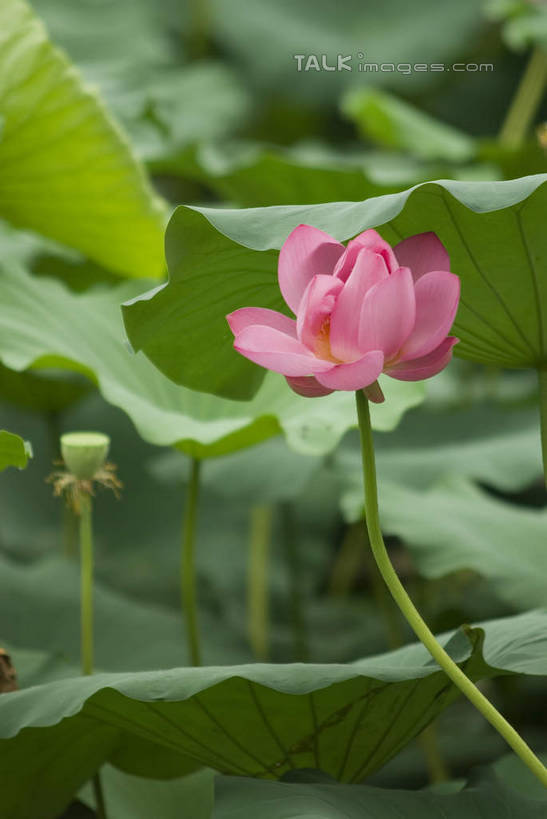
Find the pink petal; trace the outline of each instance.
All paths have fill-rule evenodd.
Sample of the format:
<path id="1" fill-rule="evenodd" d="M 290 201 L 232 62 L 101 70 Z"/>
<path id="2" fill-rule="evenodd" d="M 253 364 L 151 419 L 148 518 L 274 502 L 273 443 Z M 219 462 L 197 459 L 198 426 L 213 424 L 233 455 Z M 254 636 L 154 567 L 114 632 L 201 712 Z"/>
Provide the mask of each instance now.
<path id="1" fill-rule="evenodd" d="M 452 348 L 460 339 L 453 337 L 449 337 L 444 339 L 438 347 L 427 355 L 420 358 L 398 363 L 386 369 L 385 372 L 390 376 L 399 380 L 408 381 L 416 381 L 425 379 L 433 376 L 440 372 L 449 362 L 452 357 Z"/>
<path id="2" fill-rule="evenodd" d="M 322 386 L 314 376 L 304 376 L 300 377 L 286 377 L 287 382 L 293 391 L 302 396 L 307 397 L 318 397 L 330 394 L 334 391 L 333 390 Z"/>
<path id="3" fill-rule="evenodd" d="M 460 280 L 456 275 L 443 271 L 433 271 L 423 275 L 416 283 L 415 287 L 416 309 L 415 327 L 403 346 L 399 359 L 403 361 L 424 356 L 436 348 L 448 334 L 454 321 L 458 306 L 460 291 Z"/>
<path id="4" fill-rule="evenodd" d="M 345 281 L 350 274 L 356 261 L 358 255 L 361 250 L 366 248 L 382 257 L 390 274 L 394 272 L 400 266 L 390 245 L 373 229 L 369 229 L 360 234 L 348 243 L 345 253 L 338 262 L 333 274 Z"/>
<path id="5" fill-rule="evenodd" d="M 410 268 L 415 281 L 426 273 L 433 271 L 450 271 L 450 260 L 447 252 L 443 244 L 434 232 L 425 232 L 405 239 L 395 246 L 394 251 L 400 265 Z"/>
<path id="6" fill-rule="evenodd" d="M 329 235 L 318 229 L 308 225 L 300 225 L 289 234 L 280 251 L 278 266 L 278 277 L 280 289 L 285 301 L 296 315 L 302 296 L 311 278 L 315 275 L 327 275 L 332 274 L 336 263 L 344 251 L 344 246 Z"/>
<path id="7" fill-rule="evenodd" d="M 320 333 L 325 322 L 329 319 L 335 305 L 337 296 L 344 286 L 342 282 L 331 275 L 317 275 L 311 279 L 302 297 L 298 311 L 296 324 L 298 338 L 310 349 L 315 352 L 315 346 L 316 338 Z"/>
<path id="8" fill-rule="evenodd" d="M 361 312 L 359 336 L 359 347 L 362 352 L 370 350 L 382 350 L 386 360 L 392 358 L 402 346 L 414 328 L 416 309 L 414 291 L 414 284 L 410 270 L 404 266 L 369 290 L 365 297 Z"/>
<path id="9" fill-rule="evenodd" d="M 360 357 L 361 353 L 359 346 L 359 330 L 361 310 L 365 295 L 374 285 L 383 280 L 388 278 L 388 271 L 383 257 L 363 247 L 357 255 L 354 267 L 346 281 L 338 298 L 331 317 L 330 334 L 331 353 L 340 360 L 351 360 Z"/>
<path id="10" fill-rule="evenodd" d="M 384 359 L 383 353 L 378 350 L 367 352 L 361 359 L 351 363 L 336 365 L 328 372 L 317 374 L 317 380 L 324 386 L 334 390 L 359 390 L 374 382 L 378 377 L 382 370 Z"/>
<path id="11" fill-rule="evenodd" d="M 272 327 L 253 325 L 244 329 L 235 337 L 234 348 L 244 356 L 261 366 L 288 376 L 300 376 L 327 371 L 334 366 L 331 362 L 325 361 L 317 358 L 298 340 Z"/>
<path id="12" fill-rule="evenodd" d="M 234 335 L 238 335 L 241 331 L 247 327 L 255 325 L 267 326 L 271 327 L 296 338 L 296 321 L 276 311 L 264 308 L 247 307 L 239 309 L 227 315 L 226 318 Z"/>

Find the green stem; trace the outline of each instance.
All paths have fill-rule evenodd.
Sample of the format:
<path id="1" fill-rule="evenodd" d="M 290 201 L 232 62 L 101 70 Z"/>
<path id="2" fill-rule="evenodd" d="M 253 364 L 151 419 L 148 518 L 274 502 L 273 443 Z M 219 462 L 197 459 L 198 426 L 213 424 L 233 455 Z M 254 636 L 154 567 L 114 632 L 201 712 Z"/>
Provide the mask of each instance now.
<path id="1" fill-rule="evenodd" d="M 83 675 L 91 675 L 93 671 L 93 582 L 94 565 L 92 517 L 92 500 L 89 494 L 82 492 L 80 498 L 79 526 L 80 532 L 81 618 L 81 666 Z M 106 819 L 106 811 L 100 776 L 98 772 L 92 777 L 92 783 L 98 819 Z"/>
<path id="2" fill-rule="evenodd" d="M 269 631 L 268 626 L 269 614 L 268 585 L 267 581 L 271 532 L 273 515 L 271 505 L 259 505 L 252 508 L 251 517 L 248 574 L 248 619 L 249 638 L 254 653 L 258 661 L 267 661 L 269 653 Z"/>
<path id="3" fill-rule="evenodd" d="M 309 657 L 306 625 L 303 607 L 301 590 L 302 584 L 298 536 L 296 530 L 296 524 L 294 510 L 290 502 L 286 502 L 281 505 L 281 514 L 283 526 L 283 542 L 288 573 L 290 619 L 292 628 L 294 659 L 298 662 L 306 662 Z"/>
<path id="4" fill-rule="evenodd" d="M 538 369 L 539 391 L 540 424 L 541 440 L 542 456 L 545 484 L 547 488 L 547 368 Z"/>
<path id="5" fill-rule="evenodd" d="M 372 551 L 381 574 L 398 606 L 416 635 L 457 688 L 461 691 L 500 734 L 515 752 L 543 784 L 547 785 L 547 770 L 522 738 L 458 666 L 437 641 L 408 596 L 392 565 L 383 540 L 379 517 L 375 460 L 372 432 L 368 402 L 361 390 L 356 395 L 357 411 L 360 430 L 365 494 L 365 506 L 366 520 Z"/>
<path id="6" fill-rule="evenodd" d="M 366 527 L 364 533 L 365 556 L 368 572 L 377 606 L 382 616 L 386 632 L 387 642 L 390 649 L 396 649 L 404 645 L 404 637 L 398 612 L 387 586 L 384 582 L 372 553 Z M 448 771 L 441 753 L 438 742 L 436 723 L 432 721 L 417 738 L 417 742 L 423 753 L 425 760 L 428 774 L 431 784 L 449 780 Z"/>
<path id="7" fill-rule="evenodd" d="M 71 505 L 65 503 L 63 510 L 63 550 L 65 558 L 73 559 L 77 558 L 78 548 L 77 549 L 78 537 L 78 524 L 77 517 L 73 510 Z"/>
<path id="8" fill-rule="evenodd" d="M 541 101 L 547 77 L 547 54 L 539 45 L 533 51 L 506 116 L 499 135 L 499 142 L 510 148 L 517 148 L 522 144 L 534 119 L 536 113 Z"/>
<path id="9" fill-rule="evenodd" d="M 388 647 L 394 649 L 401 647 L 404 643 L 404 638 L 398 613 L 395 607 L 372 554 L 369 537 L 365 527 L 364 536 L 364 552 L 367 570 L 374 598 L 384 624 Z"/>
<path id="10" fill-rule="evenodd" d="M 82 674 L 89 675 L 93 673 L 93 573 L 94 569 L 93 546 L 92 517 L 92 501 L 90 495 L 86 493 L 81 493 L 79 529 L 80 527 L 80 570 L 81 592 L 81 662 Z"/>
<path id="11" fill-rule="evenodd" d="M 199 491 L 200 461 L 193 457 L 191 464 L 191 474 L 187 492 L 186 505 L 183 524 L 181 573 L 181 586 L 182 608 L 185 621 L 192 665 L 197 666 L 201 665 L 201 657 L 197 618 L 195 563 L 195 534 Z"/>

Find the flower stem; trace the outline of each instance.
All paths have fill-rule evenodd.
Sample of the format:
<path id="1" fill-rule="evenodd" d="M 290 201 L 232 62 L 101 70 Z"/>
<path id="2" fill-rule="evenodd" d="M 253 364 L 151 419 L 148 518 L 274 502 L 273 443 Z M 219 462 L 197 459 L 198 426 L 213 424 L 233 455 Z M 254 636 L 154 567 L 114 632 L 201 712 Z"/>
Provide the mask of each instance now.
<path id="1" fill-rule="evenodd" d="M 365 525 L 364 538 L 364 554 L 366 567 L 377 609 L 383 622 L 388 647 L 391 651 L 404 645 L 404 638 L 400 616 L 395 607 L 382 577 L 371 550 L 367 529 Z"/>
<path id="2" fill-rule="evenodd" d="M 80 576 L 81 590 L 80 594 L 81 616 L 81 666 L 83 675 L 91 675 L 93 671 L 94 642 L 93 637 L 93 580 L 94 566 L 93 543 L 92 514 L 92 499 L 88 493 L 82 492 L 80 496 L 79 522 L 80 542 Z M 92 778 L 92 784 L 95 800 L 97 819 L 106 819 L 107 815 L 100 777 L 98 771 Z"/>
<path id="3" fill-rule="evenodd" d="M 80 571 L 81 593 L 81 662 L 82 674 L 89 675 L 93 673 L 93 576 L 94 566 L 92 520 L 92 501 L 90 495 L 86 493 L 81 493 L 79 530 L 80 534 Z"/>
<path id="4" fill-rule="evenodd" d="M 357 411 L 360 431 L 365 495 L 365 508 L 366 520 L 372 551 L 381 574 L 398 606 L 416 635 L 457 688 L 461 691 L 500 734 L 514 751 L 543 784 L 547 785 L 547 770 L 522 738 L 458 666 L 438 642 L 408 596 L 392 565 L 383 540 L 379 517 L 376 472 L 373 441 L 368 401 L 361 390 L 356 393 Z"/>
<path id="5" fill-rule="evenodd" d="M 506 116 L 499 134 L 499 142 L 510 148 L 516 148 L 520 146 L 525 138 L 541 101 L 547 77 L 547 54 L 539 45 L 533 51 Z"/>
<path id="6" fill-rule="evenodd" d="M 181 572 L 181 586 L 182 608 L 185 621 L 192 665 L 197 666 L 201 665 L 201 657 L 197 619 L 195 563 L 195 535 L 199 489 L 200 463 L 199 459 L 193 458 L 191 464 L 191 475 L 188 487 L 183 525 Z"/>
<path id="7" fill-rule="evenodd" d="M 547 488 L 547 368 L 538 369 L 539 391 L 540 424 L 541 440 L 543 467 L 545 483 Z"/>
<path id="8" fill-rule="evenodd" d="M 248 574 L 248 625 L 250 642 L 257 660 L 264 661 L 268 660 L 269 648 L 268 622 L 269 616 L 268 593 L 268 586 L 267 581 L 270 543 L 273 513 L 271 505 L 264 504 L 255 506 L 251 513 Z"/>
<path id="9" fill-rule="evenodd" d="M 393 650 L 404 646 L 404 638 L 400 616 L 386 584 L 383 580 L 371 550 L 369 537 L 365 527 L 364 535 L 365 557 L 367 569 L 377 607 L 383 620 L 389 649 Z M 438 742 L 436 723 L 432 721 L 422 732 L 416 740 L 424 755 L 429 779 L 431 784 L 449 780 L 448 770 L 441 753 Z"/>

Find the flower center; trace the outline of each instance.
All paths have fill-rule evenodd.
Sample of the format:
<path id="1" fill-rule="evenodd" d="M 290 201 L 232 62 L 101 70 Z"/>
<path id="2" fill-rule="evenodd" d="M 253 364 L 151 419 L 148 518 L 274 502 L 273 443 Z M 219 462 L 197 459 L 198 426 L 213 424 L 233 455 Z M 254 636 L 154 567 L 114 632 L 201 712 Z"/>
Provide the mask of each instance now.
<path id="1" fill-rule="evenodd" d="M 318 333 L 314 336 L 314 352 L 316 356 L 321 359 L 331 361 L 338 364 L 339 363 L 343 363 L 332 354 L 330 343 L 330 315 L 322 323 Z"/>

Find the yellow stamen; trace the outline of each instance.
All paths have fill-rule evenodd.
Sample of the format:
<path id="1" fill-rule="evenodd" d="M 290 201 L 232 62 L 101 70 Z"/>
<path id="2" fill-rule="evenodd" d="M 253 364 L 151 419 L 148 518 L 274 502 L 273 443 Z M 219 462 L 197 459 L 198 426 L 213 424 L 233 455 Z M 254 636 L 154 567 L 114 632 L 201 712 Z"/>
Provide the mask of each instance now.
<path id="1" fill-rule="evenodd" d="M 319 331 L 315 337 L 314 344 L 314 351 L 316 356 L 324 360 L 331 361 L 338 364 L 343 362 L 332 355 L 330 340 L 330 316 L 328 318 L 324 320 Z"/>

